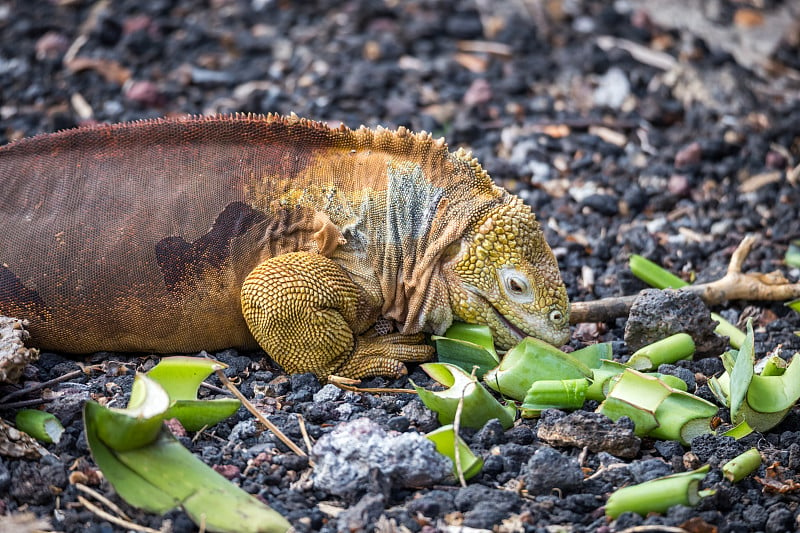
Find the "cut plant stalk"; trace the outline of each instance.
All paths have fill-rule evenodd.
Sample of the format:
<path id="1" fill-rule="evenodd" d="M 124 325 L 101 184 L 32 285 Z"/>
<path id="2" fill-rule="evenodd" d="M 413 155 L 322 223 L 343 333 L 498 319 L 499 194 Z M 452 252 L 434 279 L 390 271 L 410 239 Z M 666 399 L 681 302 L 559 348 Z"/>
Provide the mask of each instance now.
<path id="1" fill-rule="evenodd" d="M 425 435 L 434 443 L 438 452 L 447 457 L 453 462 L 453 473 L 457 476 L 456 467 L 456 453 L 460 454 L 458 459 L 462 466 L 463 474 L 464 478 L 468 480 L 476 475 L 481 471 L 483 464 L 483 459 L 475 455 L 461 437 L 455 434 L 454 428 L 452 424 L 447 424 Z"/>
<path id="2" fill-rule="evenodd" d="M 732 423 L 744 421 L 754 430 L 762 432 L 767 431 L 782 421 L 800 397 L 800 358 L 796 353 L 783 371 L 775 364 L 765 365 L 768 375 L 755 374 L 754 367 L 755 361 L 752 322 L 748 321 L 746 339 L 739 351 L 730 351 L 723 354 L 722 359 L 726 372 L 709 380 L 709 386 L 712 392 L 719 401 L 730 409 Z"/>
<path id="3" fill-rule="evenodd" d="M 480 429 L 489 420 L 497 418 L 505 429 L 510 428 L 513 424 L 516 414 L 516 409 L 514 405 L 502 406 L 486 389 L 480 385 L 474 376 L 468 374 L 457 366 L 445 363 L 427 363 L 420 366 L 433 379 L 448 388 L 442 391 L 430 391 L 411 382 L 420 398 L 427 407 L 437 413 L 439 422 L 443 424 L 453 423 L 459 402 L 463 398 L 463 408 L 460 421 L 462 426 L 476 429 Z"/>
<path id="4" fill-rule="evenodd" d="M 15 417 L 15 424 L 18 429 L 26 433 L 41 442 L 48 443 L 58 443 L 64 431 L 64 427 L 55 415 L 48 412 L 34 409 L 23 409 L 18 411 Z"/>
<path id="5" fill-rule="evenodd" d="M 551 408 L 575 410 L 582 407 L 586 398 L 586 394 L 589 384 L 586 378 L 558 380 L 542 380 L 534 382 L 526 395 L 520 408 L 522 418 L 534 418 L 540 416 L 542 410 Z"/>
<path id="6" fill-rule="evenodd" d="M 732 459 L 722 466 L 722 471 L 725 478 L 734 483 L 743 479 L 759 468 L 762 462 L 762 458 L 759 452 L 756 448 L 752 448 Z"/>
<path id="7" fill-rule="evenodd" d="M 564 352 L 543 341 L 531 337 L 527 337 L 506 353 L 498 367 L 487 372 L 483 379 L 488 386 L 503 395 L 520 401 L 524 399 L 532 384 L 537 381 L 546 380 L 578 379 L 591 377 L 592 373 L 588 366 L 570 354 Z"/>
<path id="8" fill-rule="evenodd" d="M 476 375 L 479 379 L 489 370 L 497 366 L 499 362 L 499 358 L 495 349 L 490 327 L 483 325 L 469 324 L 455 321 L 442 337 L 434 335 L 430 338 L 435 341 L 437 354 L 439 362 L 452 364 L 458 366 L 471 374 L 473 367 L 477 367 Z"/>
<path id="9" fill-rule="evenodd" d="M 632 254 L 629 259 L 629 264 L 631 271 L 635 276 L 651 286 L 662 290 L 667 288 L 678 289 L 689 286 L 690 284 L 666 270 L 657 264 L 637 254 Z M 727 336 L 731 345 L 738 348 L 743 341 L 744 335 L 741 331 L 728 321 L 721 316 L 712 312 L 711 318 L 719 323 L 715 331 L 720 335 Z"/>
<path id="10" fill-rule="evenodd" d="M 695 351 L 695 345 L 691 336 L 685 333 L 678 333 L 645 346 L 634 352 L 626 364 L 630 367 L 641 371 L 645 371 L 657 368 L 662 364 L 671 364 L 683 359 L 690 359 Z"/>
<path id="11" fill-rule="evenodd" d="M 661 439 L 679 441 L 686 445 L 697 435 L 711 433 L 710 422 L 718 410 L 716 406 L 698 397 L 670 387 L 661 380 L 627 368 L 610 389 L 606 398 L 596 410 L 615 421 L 625 415 L 634 420 L 636 436 L 650 436 Z"/>
<path id="12" fill-rule="evenodd" d="M 672 475 L 619 489 L 610 495 L 605 507 L 605 514 L 614 520 L 625 512 L 633 512 L 643 516 L 653 512 L 658 513 L 666 513 L 673 505 L 695 506 L 702 498 L 699 489 L 700 483 L 705 477 L 711 466 L 706 465 L 696 470 Z"/>
<path id="13" fill-rule="evenodd" d="M 689 283 L 668 271 L 654 262 L 638 254 L 631 254 L 629 258 L 629 266 L 633 274 L 638 278 L 653 287 L 660 289 L 672 288 L 673 289 L 678 289 L 689 285 Z"/>

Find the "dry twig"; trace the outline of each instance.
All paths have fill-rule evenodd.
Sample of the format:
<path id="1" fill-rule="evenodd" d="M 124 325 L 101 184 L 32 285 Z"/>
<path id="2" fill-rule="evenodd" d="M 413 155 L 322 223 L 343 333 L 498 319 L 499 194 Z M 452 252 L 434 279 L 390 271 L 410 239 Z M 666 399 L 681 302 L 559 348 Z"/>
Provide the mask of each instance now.
<path id="1" fill-rule="evenodd" d="M 712 282 L 688 286 L 678 289 L 698 294 L 708 306 L 715 306 L 731 300 L 783 301 L 800 298 L 800 283 L 791 283 L 778 271 L 767 273 L 742 273 L 742 265 L 758 238 L 751 235 L 744 238 L 732 255 L 725 276 Z M 586 322 L 603 322 L 626 316 L 637 295 L 614 297 L 588 302 L 573 302 L 571 309 L 571 320 L 572 324 Z"/>
<path id="2" fill-rule="evenodd" d="M 137 524 L 114 515 L 106 511 L 95 505 L 79 494 L 77 498 L 79 502 L 91 512 L 101 518 L 126 529 L 148 533 L 161 533 L 161 531 Z"/>
<path id="3" fill-rule="evenodd" d="M 230 382 L 221 368 L 214 371 L 220 380 L 262 424 L 274 434 L 288 447 L 296 454 L 305 457 L 308 455 L 303 450 L 292 441 L 276 426 L 257 410 L 253 404 Z"/>
<path id="4" fill-rule="evenodd" d="M 356 386 L 362 382 L 359 380 L 333 375 L 329 375 L 327 379 L 328 383 L 331 383 L 344 390 L 355 392 L 382 394 L 400 394 L 404 393 L 411 394 L 417 394 L 416 390 L 400 388 L 360 388 Z"/>

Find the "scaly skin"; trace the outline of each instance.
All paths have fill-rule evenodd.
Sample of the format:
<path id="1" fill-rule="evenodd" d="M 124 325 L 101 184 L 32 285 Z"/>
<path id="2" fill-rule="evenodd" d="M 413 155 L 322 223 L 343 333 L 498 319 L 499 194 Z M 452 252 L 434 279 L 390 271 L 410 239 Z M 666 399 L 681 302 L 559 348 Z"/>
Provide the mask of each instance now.
<path id="1" fill-rule="evenodd" d="M 397 375 L 406 372 L 403 362 L 426 361 L 433 355 L 432 347 L 422 344 L 423 335 L 385 335 L 380 337 L 354 336 L 365 332 L 372 324 L 365 316 L 359 314 L 359 289 L 335 262 L 321 255 L 298 252 L 282 255 L 264 262 L 251 272 L 242 287 L 242 306 L 245 319 L 260 345 L 278 361 L 286 371 L 291 373 L 312 372 L 321 377 L 330 375 L 351 376 Z"/>
<path id="2" fill-rule="evenodd" d="M 450 152 L 442 140 L 404 130 L 332 128 L 294 116 L 237 116 L 148 121 L 80 129 L 39 136 L 0 148 L 0 221 L 0 314 L 29 319 L 32 343 L 42 348 L 65 352 L 140 351 L 163 353 L 261 347 L 288 371 L 352 377 L 404 373 L 404 363 L 428 360 L 434 352 L 424 341 L 424 332 L 443 333 L 454 319 L 490 325 L 500 347 L 509 347 L 526 334 L 560 345 L 568 338 L 568 302 L 556 263 L 532 212 L 517 198 L 494 184 L 475 159 L 462 150 Z"/>
<path id="3" fill-rule="evenodd" d="M 510 203 L 488 212 L 451 252 L 452 257 L 443 271 L 448 278 L 453 312 L 461 321 L 488 325 L 491 329 L 496 343 L 502 349 L 509 349 L 527 335 L 535 336 L 557 346 L 567 343 L 569 335 L 569 302 L 559 274 L 556 261 L 530 209 L 517 198 Z"/>

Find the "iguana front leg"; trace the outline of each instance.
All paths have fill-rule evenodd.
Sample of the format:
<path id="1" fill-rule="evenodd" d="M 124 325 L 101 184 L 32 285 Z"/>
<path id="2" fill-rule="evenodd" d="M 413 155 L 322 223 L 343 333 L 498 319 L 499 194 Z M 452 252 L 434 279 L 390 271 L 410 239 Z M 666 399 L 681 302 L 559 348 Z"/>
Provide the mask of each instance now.
<path id="1" fill-rule="evenodd" d="M 243 284 L 241 295 L 243 315 L 251 332 L 265 351 L 289 373 L 312 372 L 323 379 L 332 374 L 353 378 L 359 378 L 380 375 L 400 375 L 406 372 L 404 362 L 428 361 L 433 355 L 432 347 L 420 344 L 424 340 L 422 335 L 387 335 L 375 337 L 357 336 L 372 325 L 371 317 L 358 315 L 365 313 L 364 306 L 360 306 L 360 289 L 334 261 L 322 255 L 305 252 L 294 252 L 265 260 L 250 273 Z"/>

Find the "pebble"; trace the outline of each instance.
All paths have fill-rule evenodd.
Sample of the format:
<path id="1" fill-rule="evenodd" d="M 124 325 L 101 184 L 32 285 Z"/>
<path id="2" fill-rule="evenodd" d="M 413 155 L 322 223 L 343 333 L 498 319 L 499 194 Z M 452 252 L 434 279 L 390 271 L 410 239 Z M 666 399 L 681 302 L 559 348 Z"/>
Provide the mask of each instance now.
<path id="1" fill-rule="evenodd" d="M 703 156 L 703 151 L 699 142 L 693 142 L 679 150 L 675 156 L 675 159 L 674 163 L 676 168 L 680 169 L 696 165 L 700 162 Z"/>
<path id="2" fill-rule="evenodd" d="M 623 104 L 630 94 L 631 88 L 630 82 L 627 76 L 623 70 L 616 67 L 611 67 L 599 80 L 593 96 L 595 105 L 602 107 L 607 107 L 613 109 L 619 109 Z"/>

